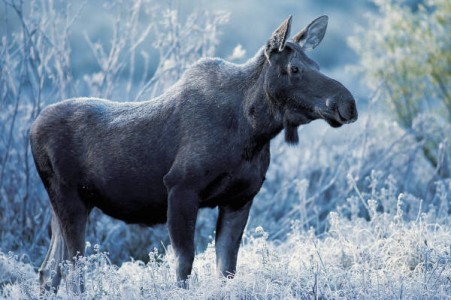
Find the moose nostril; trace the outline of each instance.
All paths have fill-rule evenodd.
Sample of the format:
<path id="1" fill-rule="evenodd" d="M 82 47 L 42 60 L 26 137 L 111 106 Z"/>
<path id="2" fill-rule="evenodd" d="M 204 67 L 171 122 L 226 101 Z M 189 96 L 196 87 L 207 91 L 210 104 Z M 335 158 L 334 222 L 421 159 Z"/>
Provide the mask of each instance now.
<path id="1" fill-rule="evenodd" d="M 338 106 L 338 113 L 342 119 L 346 120 L 347 121 L 353 121 L 357 119 L 357 112 L 355 102 L 353 99 L 352 101 L 348 101 Z"/>

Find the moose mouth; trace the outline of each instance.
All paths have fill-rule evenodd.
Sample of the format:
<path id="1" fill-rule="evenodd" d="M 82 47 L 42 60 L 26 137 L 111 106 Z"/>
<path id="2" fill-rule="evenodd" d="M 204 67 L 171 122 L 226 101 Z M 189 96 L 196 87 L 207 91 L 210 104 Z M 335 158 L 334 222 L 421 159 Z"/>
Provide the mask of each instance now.
<path id="1" fill-rule="evenodd" d="M 357 113 L 355 112 L 351 112 L 348 117 L 343 116 L 343 115 L 339 108 L 335 108 L 337 109 L 328 109 L 324 110 L 318 109 L 316 111 L 320 118 L 324 119 L 331 127 L 336 128 L 341 127 L 342 125 L 351 123 L 357 120 Z"/>
<path id="2" fill-rule="evenodd" d="M 331 127 L 336 128 L 340 127 L 345 123 L 341 123 L 341 122 L 334 119 L 325 119 L 326 121 Z"/>
<path id="3" fill-rule="evenodd" d="M 320 110 L 317 110 L 317 112 L 321 119 L 325 120 L 331 127 L 336 128 L 340 127 L 345 124 L 349 122 L 339 114 L 341 113 L 338 110 L 334 111 L 321 112 Z"/>

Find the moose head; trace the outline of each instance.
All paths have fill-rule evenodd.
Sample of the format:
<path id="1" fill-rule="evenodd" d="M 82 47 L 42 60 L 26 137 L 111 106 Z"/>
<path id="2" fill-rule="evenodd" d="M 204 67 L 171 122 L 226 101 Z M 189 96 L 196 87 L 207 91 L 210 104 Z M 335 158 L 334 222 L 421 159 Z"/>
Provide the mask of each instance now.
<path id="1" fill-rule="evenodd" d="M 291 41 L 288 40 L 291 26 L 291 16 L 276 29 L 267 43 L 264 52 L 266 58 L 268 62 L 264 82 L 265 92 L 272 106 L 279 114 L 283 120 L 286 141 L 290 143 L 298 143 L 297 127 L 317 119 L 323 119 L 334 128 L 357 120 L 358 115 L 354 98 L 348 90 L 339 82 L 326 76 L 320 72 L 318 64 L 308 57 L 305 52 L 313 49 L 322 41 L 327 27 L 328 17 L 323 15 L 313 21 L 293 37 Z"/>

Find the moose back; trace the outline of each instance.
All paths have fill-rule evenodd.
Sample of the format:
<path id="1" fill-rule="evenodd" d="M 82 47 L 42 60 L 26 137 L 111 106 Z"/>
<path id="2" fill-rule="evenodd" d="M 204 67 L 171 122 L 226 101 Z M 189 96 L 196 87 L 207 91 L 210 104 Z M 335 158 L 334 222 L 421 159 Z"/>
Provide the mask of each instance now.
<path id="1" fill-rule="evenodd" d="M 287 143 L 298 142 L 297 127 L 317 119 L 323 119 L 335 128 L 358 119 L 354 97 L 342 84 L 320 73 L 318 65 L 306 55 L 305 51 L 315 48 L 321 41 L 326 31 L 328 17 L 322 16 L 312 22 L 289 40 L 291 17 L 284 21 L 252 59 L 241 65 L 233 64 L 217 58 L 202 59 L 185 72 L 181 79 L 160 97 L 144 102 L 113 102 L 101 99 L 81 98 L 63 101 L 45 108 L 32 125 L 30 136 L 32 152 L 38 172 L 48 193 L 52 209 L 52 239 L 47 255 L 40 269 L 40 282 L 43 289 L 57 288 L 61 279 L 60 261 L 84 254 L 86 222 L 92 208 L 97 207 L 110 216 L 127 222 L 151 225 L 167 222 L 171 243 L 176 255 L 176 278 L 183 285 L 191 271 L 194 257 L 194 233 L 198 209 L 205 207 L 219 207 L 215 241 L 217 272 L 222 276 L 234 276 L 238 250 L 253 198 L 261 188 L 270 160 L 270 140 L 284 129 Z M 83 284 L 77 288 L 83 290 Z"/>

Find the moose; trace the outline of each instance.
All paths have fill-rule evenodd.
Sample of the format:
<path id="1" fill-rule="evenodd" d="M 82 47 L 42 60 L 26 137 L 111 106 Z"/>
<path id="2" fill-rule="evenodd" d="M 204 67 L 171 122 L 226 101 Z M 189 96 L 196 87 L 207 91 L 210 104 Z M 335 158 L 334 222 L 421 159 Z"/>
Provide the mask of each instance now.
<path id="1" fill-rule="evenodd" d="M 215 242 L 217 272 L 219 276 L 233 277 L 236 271 L 237 255 L 253 199 L 262 186 L 270 161 L 270 141 L 284 129 L 286 142 L 293 144 L 298 142 L 297 128 L 316 119 L 323 119 L 333 128 L 356 121 L 358 116 L 354 98 L 342 84 L 320 72 L 318 64 L 304 53 L 314 48 L 323 40 L 328 22 L 328 16 L 320 16 L 290 39 L 291 15 L 277 28 L 264 46 L 249 60 L 242 64 L 230 63 L 218 58 L 203 58 L 190 67 L 174 85 L 162 95 L 145 102 L 113 102 L 108 100 L 89 98 L 70 99 L 46 107 L 35 120 L 30 131 L 31 148 L 37 170 L 48 194 L 52 209 L 51 244 L 38 274 L 42 290 L 57 290 L 62 274 L 59 265 L 62 261 L 84 255 L 86 223 L 91 210 L 96 207 L 116 219 L 150 226 L 167 222 L 170 240 L 176 256 L 176 280 L 184 288 L 191 271 L 195 253 L 194 234 L 198 209 L 205 207 L 218 207 Z M 84 290 L 80 283 L 76 289 Z"/>

